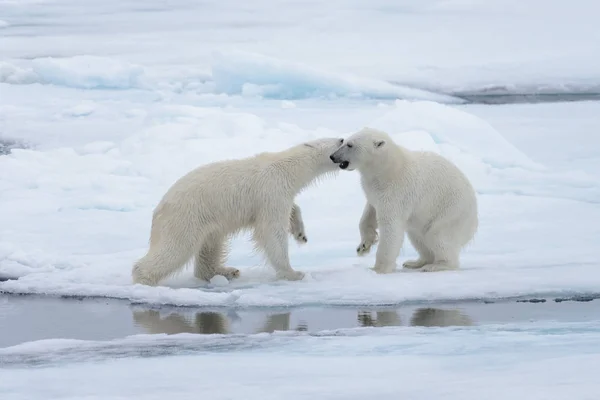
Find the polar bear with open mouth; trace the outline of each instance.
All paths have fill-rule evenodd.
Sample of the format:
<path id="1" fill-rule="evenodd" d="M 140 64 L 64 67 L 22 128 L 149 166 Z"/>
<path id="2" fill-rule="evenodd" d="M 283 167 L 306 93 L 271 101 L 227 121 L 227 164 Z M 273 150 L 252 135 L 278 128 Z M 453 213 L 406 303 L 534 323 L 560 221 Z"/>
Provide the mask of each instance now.
<path id="1" fill-rule="evenodd" d="M 378 240 L 377 231 L 379 227 L 379 241 L 374 269 L 378 273 L 392 273 L 396 267 L 396 262 L 403 244 L 405 232 L 419 255 L 419 259 L 403 263 L 404 268 L 429 272 L 455 269 L 459 268 L 459 255 L 463 247 L 473 239 L 478 227 L 478 209 L 475 191 L 467 178 L 453 163 L 433 152 L 408 150 L 396 144 L 387 133 L 369 128 L 364 128 L 346 139 L 329 158 L 343 170 L 358 170 L 361 176 L 361 184 L 367 200 L 359 225 L 361 242 L 356 250 L 359 255 L 365 255 Z"/>

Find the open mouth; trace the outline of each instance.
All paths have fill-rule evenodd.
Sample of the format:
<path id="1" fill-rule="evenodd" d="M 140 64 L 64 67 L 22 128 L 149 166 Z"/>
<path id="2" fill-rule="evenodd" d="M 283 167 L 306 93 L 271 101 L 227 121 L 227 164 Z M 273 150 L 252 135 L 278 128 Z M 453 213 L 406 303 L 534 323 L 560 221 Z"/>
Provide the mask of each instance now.
<path id="1" fill-rule="evenodd" d="M 349 165 L 349 162 L 347 161 L 341 161 L 343 162 L 339 163 L 339 167 L 342 169 L 346 169 Z"/>

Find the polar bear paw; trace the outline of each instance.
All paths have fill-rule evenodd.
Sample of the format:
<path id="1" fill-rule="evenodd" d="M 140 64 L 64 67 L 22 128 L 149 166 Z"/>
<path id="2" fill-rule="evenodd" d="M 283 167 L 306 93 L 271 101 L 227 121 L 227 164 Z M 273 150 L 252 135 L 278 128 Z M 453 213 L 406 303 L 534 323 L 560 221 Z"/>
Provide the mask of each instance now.
<path id="1" fill-rule="evenodd" d="M 372 267 L 369 269 L 379 274 L 389 274 L 395 272 L 395 265 L 393 266 L 389 266 L 385 267 L 377 266 Z"/>
<path id="2" fill-rule="evenodd" d="M 292 270 L 291 271 L 279 272 L 277 274 L 277 279 L 284 280 L 294 281 L 301 280 L 304 278 L 305 274 L 304 272 Z"/>
<path id="3" fill-rule="evenodd" d="M 293 222 L 290 229 L 290 232 L 293 237 L 298 244 L 304 244 L 308 242 L 307 236 L 304 230 L 303 224 L 297 222 Z"/>
<path id="4" fill-rule="evenodd" d="M 373 235 L 372 237 L 368 237 L 362 240 L 361 242 L 356 249 L 357 255 L 361 256 L 365 255 L 369 253 L 373 245 L 378 242 L 377 235 Z"/>
<path id="5" fill-rule="evenodd" d="M 298 232 L 293 234 L 295 239 L 297 243 L 302 244 L 306 244 L 308 240 L 305 233 L 303 232 Z"/>
<path id="6" fill-rule="evenodd" d="M 404 262 L 403 264 L 403 268 L 406 269 L 417 269 L 421 268 L 427 264 L 427 261 L 422 260 L 420 259 L 416 259 L 418 260 L 413 260 Z"/>
<path id="7" fill-rule="evenodd" d="M 424 265 L 423 267 L 419 269 L 419 271 L 424 272 L 434 272 L 443 271 L 454 270 L 458 269 L 458 267 L 445 263 L 440 262 L 438 263 L 433 263 Z"/>
<path id="8" fill-rule="evenodd" d="M 236 279 L 240 277 L 240 272 L 237 268 L 229 267 L 221 267 L 215 271 L 215 275 L 221 275 L 228 279 L 230 281 L 234 279 Z"/>

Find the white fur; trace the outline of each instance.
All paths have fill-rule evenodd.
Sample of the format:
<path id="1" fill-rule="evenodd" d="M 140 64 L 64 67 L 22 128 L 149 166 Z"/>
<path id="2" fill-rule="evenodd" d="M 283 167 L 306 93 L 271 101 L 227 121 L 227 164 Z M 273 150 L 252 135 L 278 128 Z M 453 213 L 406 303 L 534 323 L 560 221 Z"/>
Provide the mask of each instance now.
<path id="1" fill-rule="evenodd" d="M 390 136 L 384 132 L 368 128 L 364 128 L 347 139 L 342 146 L 331 155 L 332 160 L 342 166 L 346 161 L 348 170 L 358 170 L 361 176 L 361 182 L 367 201 L 359 226 L 361 242 L 357 249 L 359 256 L 368 253 L 372 245 L 378 241 L 377 228 L 380 237 L 374 270 L 379 273 L 391 273 L 396 267 L 396 260 L 403 244 L 405 231 L 419 255 L 419 259 L 405 262 L 403 268 L 437 271 L 459 268 L 459 254 L 463 247 L 473 238 L 478 226 L 478 215 L 476 194 L 467 177 L 452 163 L 436 153 L 421 151 L 410 151 L 394 143 Z"/>
<path id="2" fill-rule="evenodd" d="M 300 144 L 280 152 L 263 153 L 244 159 L 222 161 L 199 167 L 176 181 L 164 196 L 154 211 L 153 215 L 149 251 L 132 267 L 133 282 L 155 286 L 163 279 L 177 272 L 194 256 L 195 260 L 194 276 L 207 281 L 215 275 L 223 275 L 230 279 L 240 276 L 238 269 L 223 266 L 226 253 L 225 245 L 228 237 L 244 229 L 253 229 L 253 240 L 274 268 L 279 279 L 298 280 L 303 278 L 304 274 L 291 268 L 288 253 L 288 232 L 301 244 L 307 241 L 300 209 L 293 201 L 298 193 L 324 174 L 337 172 L 338 168 L 328 157 L 342 143 L 343 139 L 327 138 Z"/>

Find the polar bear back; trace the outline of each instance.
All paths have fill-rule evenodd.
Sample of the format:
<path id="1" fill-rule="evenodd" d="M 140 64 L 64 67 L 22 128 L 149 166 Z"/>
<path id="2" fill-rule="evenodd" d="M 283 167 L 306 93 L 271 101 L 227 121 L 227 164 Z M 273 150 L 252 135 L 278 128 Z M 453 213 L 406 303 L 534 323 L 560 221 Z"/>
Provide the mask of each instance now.
<path id="1" fill-rule="evenodd" d="M 243 159 L 221 161 L 199 167 L 191 171 L 176 181 L 165 195 L 156 208 L 155 213 L 164 212 L 179 214 L 189 214 L 191 218 L 201 218 L 203 224 L 222 224 L 231 225 L 231 229 L 251 225 L 261 206 L 265 204 L 269 197 L 278 195 L 275 193 L 285 187 L 284 178 L 273 166 L 275 159 L 270 153 L 264 153 L 256 156 Z M 223 226 L 224 230 L 230 230 L 228 226 Z M 203 209 L 201 213 L 195 210 L 199 208 Z"/>
<path id="2" fill-rule="evenodd" d="M 414 182 L 414 187 L 411 192 L 404 189 L 403 193 L 414 193 L 414 198 L 408 200 L 413 208 L 411 219 L 422 219 L 422 224 L 417 223 L 416 225 L 425 226 L 432 220 L 443 220 L 448 217 L 453 221 L 466 218 L 470 218 L 477 209 L 477 202 L 474 189 L 468 179 L 462 171 L 447 159 L 433 152 L 421 151 L 407 152 L 410 165 L 408 176 L 401 180 L 409 180 Z"/>

